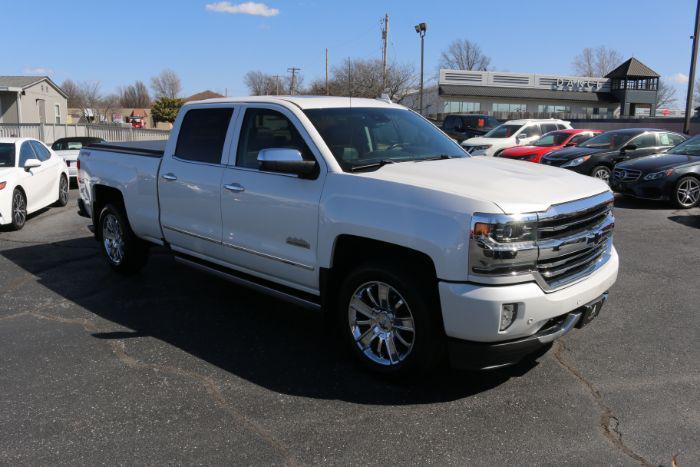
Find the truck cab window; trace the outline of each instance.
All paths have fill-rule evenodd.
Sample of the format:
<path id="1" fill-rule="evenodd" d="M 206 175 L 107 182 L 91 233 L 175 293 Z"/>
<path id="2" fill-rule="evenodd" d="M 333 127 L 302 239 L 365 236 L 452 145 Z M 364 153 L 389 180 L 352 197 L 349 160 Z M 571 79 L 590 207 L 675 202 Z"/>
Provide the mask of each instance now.
<path id="1" fill-rule="evenodd" d="M 310 150 L 291 121 L 278 111 L 267 109 L 247 109 L 244 118 L 237 150 L 236 166 L 254 169 L 259 167 L 257 159 L 259 151 L 263 149 L 280 148 L 292 148 L 300 151 L 304 160 L 314 160 Z"/>
<path id="2" fill-rule="evenodd" d="M 209 109 L 197 109 L 189 110 L 183 119 L 178 137 L 174 156 L 184 160 L 214 164 L 220 164 L 227 131 L 233 110 L 232 108 L 211 108 Z"/>

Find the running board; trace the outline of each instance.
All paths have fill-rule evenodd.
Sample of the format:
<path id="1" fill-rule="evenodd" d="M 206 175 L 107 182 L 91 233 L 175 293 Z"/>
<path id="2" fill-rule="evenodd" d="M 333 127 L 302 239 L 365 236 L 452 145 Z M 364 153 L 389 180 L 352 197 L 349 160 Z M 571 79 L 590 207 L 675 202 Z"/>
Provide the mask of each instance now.
<path id="1" fill-rule="evenodd" d="M 213 275 L 238 285 L 249 288 L 256 291 L 310 310 L 317 311 L 321 311 L 321 304 L 314 300 L 313 295 L 282 286 L 276 287 L 271 282 L 256 278 L 247 274 L 241 273 L 210 262 L 189 256 L 184 256 L 181 254 L 175 254 L 174 259 L 180 263 Z"/>

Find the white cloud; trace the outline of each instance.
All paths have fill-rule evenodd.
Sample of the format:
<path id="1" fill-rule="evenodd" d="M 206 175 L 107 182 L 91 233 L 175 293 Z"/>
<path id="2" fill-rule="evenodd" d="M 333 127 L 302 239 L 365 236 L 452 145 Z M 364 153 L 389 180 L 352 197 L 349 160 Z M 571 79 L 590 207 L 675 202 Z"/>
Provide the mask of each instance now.
<path id="1" fill-rule="evenodd" d="M 689 80 L 688 75 L 678 72 L 670 77 L 670 80 L 675 83 L 680 84 L 687 84 Z"/>
<path id="2" fill-rule="evenodd" d="M 220 13 L 239 14 L 245 14 L 257 16 L 269 17 L 278 15 L 280 11 L 276 8 L 272 8 L 263 3 L 247 2 L 236 4 L 232 4 L 227 1 L 221 1 L 221 2 L 206 4 L 206 10 Z"/>
<path id="3" fill-rule="evenodd" d="M 51 75 L 53 74 L 53 70 L 49 68 L 43 67 L 26 67 L 22 70 L 24 74 L 33 75 Z"/>

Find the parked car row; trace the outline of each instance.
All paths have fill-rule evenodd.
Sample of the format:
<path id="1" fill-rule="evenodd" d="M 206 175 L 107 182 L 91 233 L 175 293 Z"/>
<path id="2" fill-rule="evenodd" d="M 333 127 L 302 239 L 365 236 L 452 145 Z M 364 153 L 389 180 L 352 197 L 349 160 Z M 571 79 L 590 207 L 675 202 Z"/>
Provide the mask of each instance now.
<path id="1" fill-rule="evenodd" d="M 571 129 L 569 122 L 554 119 L 540 120 L 533 119 L 507 121 L 481 136 L 473 137 L 460 143 L 470 155 L 484 155 L 538 163 L 563 168 L 603 180 L 617 192 L 643 199 L 672 201 L 679 208 L 690 208 L 698 205 L 700 201 L 700 140 L 698 136 L 686 141 L 686 136 L 671 131 L 651 128 L 634 128 L 606 131 L 587 129 Z"/>

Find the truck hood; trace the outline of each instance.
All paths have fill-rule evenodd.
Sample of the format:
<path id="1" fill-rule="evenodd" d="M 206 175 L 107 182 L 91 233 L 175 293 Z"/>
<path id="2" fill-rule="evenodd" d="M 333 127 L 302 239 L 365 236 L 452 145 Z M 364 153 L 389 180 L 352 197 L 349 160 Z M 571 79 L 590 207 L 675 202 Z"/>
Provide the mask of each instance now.
<path id="1" fill-rule="evenodd" d="M 597 179 L 559 168 L 499 158 L 470 157 L 456 159 L 416 162 L 405 162 L 386 165 L 376 171 L 361 174 L 364 176 L 385 181 L 412 185 L 453 194 L 476 200 L 495 203 L 503 212 L 507 214 L 544 211 L 552 205 L 593 196 L 609 190 L 605 183 Z"/>

